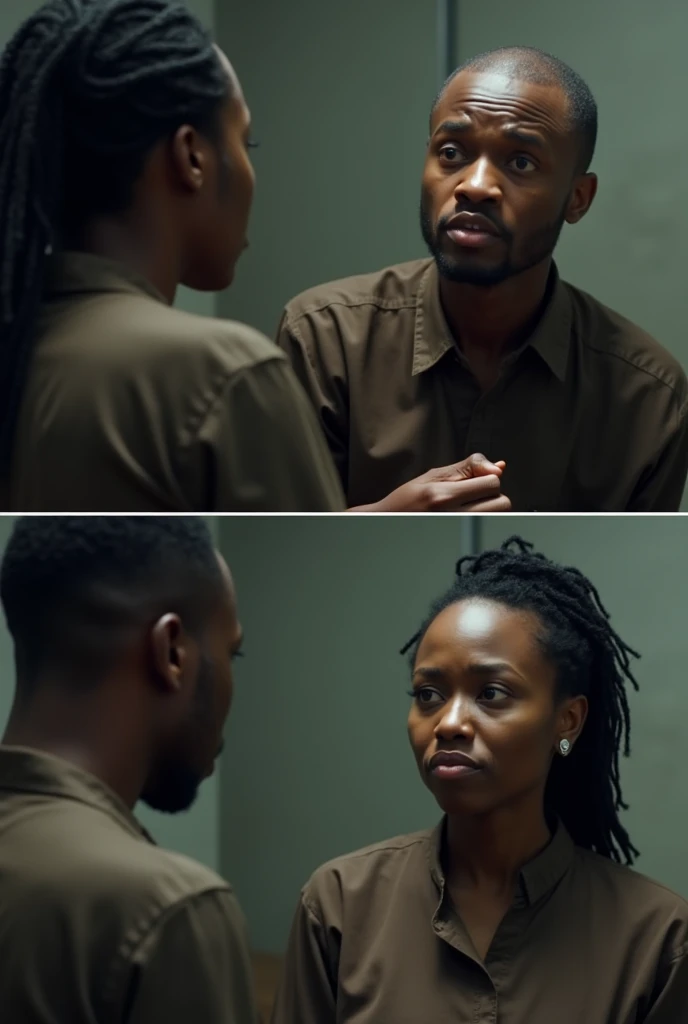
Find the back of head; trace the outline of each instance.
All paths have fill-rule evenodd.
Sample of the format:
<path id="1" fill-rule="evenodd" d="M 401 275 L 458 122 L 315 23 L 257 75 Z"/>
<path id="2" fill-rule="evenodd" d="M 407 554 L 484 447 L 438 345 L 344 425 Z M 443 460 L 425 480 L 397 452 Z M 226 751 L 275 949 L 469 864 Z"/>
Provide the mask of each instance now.
<path id="1" fill-rule="evenodd" d="M 62 240 L 97 216 L 123 212 L 131 201 L 134 184 L 152 147 L 186 122 L 212 137 L 220 108 L 229 93 L 229 82 L 210 37 L 184 3 L 173 0 L 50 0 L 26 21 L 4 49 L 0 66 L 0 236 L 3 240 L 0 281 L 0 471 L 7 471 L 21 392 L 29 362 L 33 319 L 43 292 L 45 254 L 62 246 Z"/>
<path id="2" fill-rule="evenodd" d="M 189 633 L 200 629 L 223 587 L 222 570 L 206 523 L 197 516 L 37 516 L 18 519 L 5 551 L 0 572 L 0 594 L 9 630 L 15 643 L 18 674 L 18 697 L 29 697 L 42 674 L 55 672 L 77 685 L 92 685 L 115 657 L 123 631 L 148 626 L 167 611 L 178 614 Z"/>
<path id="3" fill-rule="evenodd" d="M 433 110 L 443 93 L 456 76 L 464 72 L 495 72 L 513 80 L 558 88 L 563 92 L 567 100 L 570 128 L 579 138 L 579 156 L 577 172 L 582 173 L 587 171 L 592 160 L 596 143 L 598 124 L 597 105 L 590 89 L 581 76 L 562 60 L 538 48 L 509 46 L 498 48 L 478 54 L 462 63 L 447 79 L 433 105 Z"/>

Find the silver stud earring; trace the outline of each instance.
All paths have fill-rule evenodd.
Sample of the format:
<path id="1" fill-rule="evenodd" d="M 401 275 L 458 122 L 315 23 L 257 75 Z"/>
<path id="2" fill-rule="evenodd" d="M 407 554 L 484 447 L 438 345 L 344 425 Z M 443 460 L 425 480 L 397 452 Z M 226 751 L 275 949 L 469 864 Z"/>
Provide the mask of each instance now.
<path id="1" fill-rule="evenodd" d="M 559 741 L 559 749 L 562 756 L 567 756 L 571 749 L 571 745 L 568 739 L 564 738 Z"/>

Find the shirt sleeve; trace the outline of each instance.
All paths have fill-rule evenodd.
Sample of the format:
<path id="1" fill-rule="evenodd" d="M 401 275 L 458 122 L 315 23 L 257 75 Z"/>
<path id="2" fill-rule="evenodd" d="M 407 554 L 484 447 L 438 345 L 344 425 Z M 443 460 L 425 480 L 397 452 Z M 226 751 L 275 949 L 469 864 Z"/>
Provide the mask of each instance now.
<path id="1" fill-rule="evenodd" d="M 336 969 L 328 945 L 325 927 L 316 914 L 306 903 L 302 897 L 293 922 L 280 983 L 270 1024 L 336 1024 Z"/>
<path id="2" fill-rule="evenodd" d="M 243 916 L 231 892 L 213 891 L 196 896 L 168 912 L 135 952 L 128 1013 L 125 1018 L 127 1024 L 148 1024 L 159 1021 L 165 1024 L 186 1024 L 196 1021 L 206 1024 L 258 1024 L 251 966 Z"/>
<path id="3" fill-rule="evenodd" d="M 287 361 L 280 357 L 261 362 L 232 375 L 204 421 L 198 439 L 204 453 L 210 492 L 204 510 L 222 512 L 333 512 L 344 511 L 344 498 L 335 468 L 313 411 Z"/>
<path id="4" fill-rule="evenodd" d="M 316 414 L 343 487 L 346 492 L 348 475 L 349 429 L 349 404 L 346 365 L 341 344 L 335 329 L 315 324 L 304 317 L 300 318 L 298 326 L 291 322 L 285 310 L 276 337 L 276 343 L 287 357 Z"/>
<path id="5" fill-rule="evenodd" d="M 625 512 L 675 512 L 679 510 L 688 474 L 688 407 L 685 403 L 677 418 L 677 422 L 654 463 L 643 476 Z"/>
<path id="6" fill-rule="evenodd" d="M 688 1024 L 688 946 L 684 946 L 680 953 L 671 960 L 667 971 L 662 973 L 659 993 L 647 1015 L 639 1019 L 639 1024 Z"/>

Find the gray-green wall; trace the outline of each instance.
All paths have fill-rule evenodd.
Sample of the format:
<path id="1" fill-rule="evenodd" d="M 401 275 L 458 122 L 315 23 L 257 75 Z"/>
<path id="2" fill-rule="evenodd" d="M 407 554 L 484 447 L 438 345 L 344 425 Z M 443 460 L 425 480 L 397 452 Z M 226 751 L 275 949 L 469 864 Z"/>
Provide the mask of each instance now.
<path id="1" fill-rule="evenodd" d="M 222 315 L 243 319 L 273 336 L 283 304 L 304 288 L 343 275 L 372 271 L 387 264 L 424 255 L 417 212 L 429 106 L 437 84 L 435 0 L 348 0 L 344 4 L 314 0 L 236 0 L 218 4 L 218 36 L 238 71 L 252 113 L 255 135 L 261 144 L 254 156 L 258 184 L 250 232 L 251 248 L 243 255 L 233 288 L 219 299 Z"/>
<path id="2" fill-rule="evenodd" d="M 450 581 L 456 559 L 461 553 L 459 517 L 408 517 L 392 518 L 226 518 L 221 523 L 222 547 L 235 575 L 247 657 L 238 667 L 235 700 L 222 767 L 221 867 L 235 884 L 247 913 L 256 947 L 282 950 L 300 886 L 319 862 L 395 834 L 429 826 L 439 813 L 418 779 L 405 734 L 408 681 L 405 662 L 396 652 L 419 624 L 430 602 Z M 626 821 L 643 855 L 638 868 L 688 895 L 688 830 L 685 793 L 688 774 L 682 755 L 683 724 L 688 716 L 688 691 L 684 684 L 686 659 L 685 618 L 688 601 L 688 521 L 676 518 L 521 518 L 507 516 L 482 518 L 482 543 L 488 547 L 519 531 L 548 554 L 590 573 L 621 634 L 644 655 L 637 672 L 643 690 L 631 700 L 634 717 L 633 759 L 623 765 L 623 777 L 631 807 Z"/>

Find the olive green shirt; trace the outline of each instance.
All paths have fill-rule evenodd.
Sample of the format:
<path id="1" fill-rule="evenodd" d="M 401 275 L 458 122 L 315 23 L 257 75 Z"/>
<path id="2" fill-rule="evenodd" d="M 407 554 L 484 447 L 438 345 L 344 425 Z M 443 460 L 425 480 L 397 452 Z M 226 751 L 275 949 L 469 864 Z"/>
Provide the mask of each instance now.
<path id="1" fill-rule="evenodd" d="M 478 955 L 447 893 L 442 865 L 443 825 L 436 829 L 393 839 L 332 861 L 317 870 L 303 891 L 295 917 L 272 1024 L 688 1024 L 688 902 L 638 873 L 575 846 L 561 824 L 547 847 L 521 870 L 514 902 L 498 928 L 484 961 Z"/>
<path id="2" fill-rule="evenodd" d="M 36 326 L 28 380 L 23 395 L 9 483 L 0 496 L 0 509 L 27 512 L 193 512 L 338 511 L 344 509 L 340 484 L 315 416 L 286 359 L 273 343 L 246 325 L 192 315 L 168 306 L 153 287 L 119 265 L 87 254 L 63 253 L 50 259 L 45 299 Z"/>
<path id="3" fill-rule="evenodd" d="M 433 468 L 450 465 L 479 451 L 492 461 L 506 460 L 501 489 L 519 512 L 650 512 L 678 510 L 688 471 L 688 383 L 679 363 L 648 334 L 589 295 L 561 281 L 553 267 L 547 305 L 529 340 L 503 361 L 500 378 L 492 388 L 482 392 L 448 326 L 440 303 L 438 271 L 432 258 L 407 263 L 310 289 L 287 304 L 277 339 L 309 395 L 326 436 L 350 506 L 376 502 L 403 483 Z"/>
<path id="4" fill-rule="evenodd" d="M 118 797 L 94 777 L 61 759 L 26 749 L 0 746 L 0 1020 L 11 1024 L 256 1024 L 257 1020 L 244 920 L 230 886 L 212 871 L 183 856 L 158 848 Z"/>

